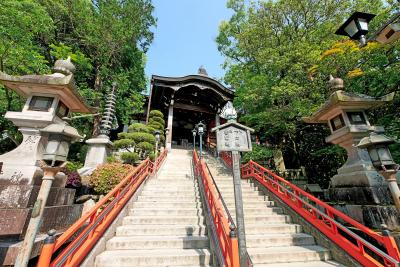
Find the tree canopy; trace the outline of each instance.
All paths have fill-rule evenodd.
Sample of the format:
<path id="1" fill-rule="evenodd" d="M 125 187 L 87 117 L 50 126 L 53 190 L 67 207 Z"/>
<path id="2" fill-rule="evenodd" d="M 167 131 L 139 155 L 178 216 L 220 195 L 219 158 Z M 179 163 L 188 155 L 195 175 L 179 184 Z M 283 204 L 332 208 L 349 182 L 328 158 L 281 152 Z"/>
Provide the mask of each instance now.
<path id="1" fill-rule="evenodd" d="M 105 95 L 111 86 L 112 82 L 117 82 L 118 88 L 116 92 L 118 104 L 116 109 L 118 122 L 128 124 L 133 114 L 141 112 L 143 104 L 143 92 L 146 86 L 144 67 L 146 59 L 145 54 L 153 38 L 152 27 L 156 25 L 156 20 L 153 16 L 153 7 L 150 0 L 100 0 L 96 1 L 78 0 L 2 0 L 0 4 L 0 70 L 9 74 L 18 75 L 48 73 L 55 60 L 70 56 L 77 69 L 75 76 L 79 91 L 90 105 L 101 109 L 104 102 Z M 3 116 L 7 110 L 19 110 L 22 103 L 21 99 L 14 93 L 0 86 L 0 112 Z M 93 127 L 93 118 L 82 118 L 72 122 L 81 132 L 90 136 L 97 125 L 99 118 L 95 119 Z M 0 130 L 13 128 L 11 124 L 0 117 Z M 7 147 L 0 147 L 2 151 Z"/>
<path id="2" fill-rule="evenodd" d="M 308 125 L 302 122 L 302 117 L 308 116 L 320 106 L 328 97 L 327 81 L 330 74 L 344 79 L 347 91 L 367 94 L 375 96 L 399 90 L 400 79 L 399 70 L 399 42 L 388 45 L 381 45 L 373 41 L 363 48 L 359 48 L 358 44 L 345 38 L 334 35 L 335 31 L 352 12 L 359 11 L 377 14 L 376 18 L 369 24 L 372 33 L 391 16 L 397 7 L 392 2 L 359 0 L 280 0 L 276 1 L 264 0 L 247 1 L 241 0 L 229 0 L 227 6 L 233 10 L 232 18 L 221 23 L 217 39 L 218 49 L 226 58 L 224 66 L 227 71 L 223 81 L 236 89 L 236 97 L 234 103 L 241 113 L 241 120 L 249 126 L 255 128 L 262 142 L 279 148 L 284 151 L 286 163 L 291 167 L 306 166 L 311 179 L 319 180 L 326 186 L 329 179 L 343 162 L 345 154 L 340 148 L 326 144 L 324 138 L 329 134 L 326 128 L 320 125 Z M 385 126 L 392 136 L 399 138 L 399 98 L 398 93 L 394 103 L 385 108 L 372 113 L 373 122 Z"/>

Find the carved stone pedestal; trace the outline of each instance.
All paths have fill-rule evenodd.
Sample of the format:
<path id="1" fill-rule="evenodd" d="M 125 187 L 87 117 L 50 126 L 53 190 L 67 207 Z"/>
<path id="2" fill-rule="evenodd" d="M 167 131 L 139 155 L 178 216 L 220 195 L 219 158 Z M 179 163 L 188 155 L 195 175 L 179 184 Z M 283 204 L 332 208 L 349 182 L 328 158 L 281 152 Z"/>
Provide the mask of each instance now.
<path id="1" fill-rule="evenodd" d="M 112 143 L 107 135 L 101 135 L 97 137 L 87 140 L 86 142 L 89 146 L 86 156 L 85 161 L 84 167 L 78 171 L 81 176 L 89 175 L 95 170 L 97 166 L 106 163 L 107 157 L 111 155 Z"/>

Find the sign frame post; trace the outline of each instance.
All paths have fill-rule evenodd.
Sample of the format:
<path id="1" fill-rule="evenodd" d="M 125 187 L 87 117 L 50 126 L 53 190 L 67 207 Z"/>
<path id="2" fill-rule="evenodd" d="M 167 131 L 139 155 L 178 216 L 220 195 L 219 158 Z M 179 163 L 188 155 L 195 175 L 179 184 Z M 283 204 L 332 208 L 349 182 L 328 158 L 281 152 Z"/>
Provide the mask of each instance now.
<path id="1" fill-rule="evenodd" d="M 231 120 L 226 123 L 212 129 L 212 132 L 216 132 L 217 140 L 217 145 L 218 151 L 228 151 L 232 153 L 232 167 L 234 191 L 235 204 L 236 220 L 238 236 L 240 267 L 247 267 L 247 254 L 246 241 L 245 228 L 243 204 L 241 185 L 240 157 L 240 152 L 252 151 L 252 147 L 250 135 L 254 130 L 236 122 L 237 121 Z"/>

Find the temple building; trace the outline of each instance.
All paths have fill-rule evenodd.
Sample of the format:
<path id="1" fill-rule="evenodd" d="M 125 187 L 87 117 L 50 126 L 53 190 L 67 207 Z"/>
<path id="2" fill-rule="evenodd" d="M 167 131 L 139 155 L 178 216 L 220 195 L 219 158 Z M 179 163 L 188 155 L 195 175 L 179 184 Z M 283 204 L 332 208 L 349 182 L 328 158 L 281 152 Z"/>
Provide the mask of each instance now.
<path id="1" fill-rule="evenodd" d="M 228 101 L 232 101 L 234 96 L 234 92 L 226 87 L 215 79 L 209 77 L 205 69 L 200 67 L 197 75 L 191 75 L 180 77 L 166 77 L 153 75 L 151 79 L 151 84 L 150 93 L 147 105 L 147 115 L 146 120 L 148 120 L 150 110 L 156 109 L 162 111 L 166 119 L 166 148 L 171 150 L 171 146 L 179 145 L 180 146 L 187 146 L 191 144 L 193 139 L 192 131 L 196 124 L 202 121 L 206 126 L 206 132 L 204 138 L 206 145 L 214 148 L 216 143 L 215 134 L 211 133 L 210 129 L 222 123 L 219 114 L 222 108 Z"/>

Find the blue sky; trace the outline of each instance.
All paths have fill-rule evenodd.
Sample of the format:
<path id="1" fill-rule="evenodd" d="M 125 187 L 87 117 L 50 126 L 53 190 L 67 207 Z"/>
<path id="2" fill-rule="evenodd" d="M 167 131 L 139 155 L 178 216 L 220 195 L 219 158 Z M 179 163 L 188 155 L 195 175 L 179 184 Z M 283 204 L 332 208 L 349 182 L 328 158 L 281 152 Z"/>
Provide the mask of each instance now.
<path id="1" fill-rule="evenodd" d="M 224 59 L 217 49 L 215 39 L 218 34 L 218 27 L 221 21 L 229 18 L 232 12 L 226 8 L 226 0 L 152 0 L 155 7 L 154 15 L 158 18 L 157 26 L 154 30 L 154 40 L 147 54 L 146 74 L 149 78 L 152 74 L 164 76 L 182 76 L 196 73 L 200 65 L 204 66 L 210 76 L 218 79 L 223 77 L 224 72 L 221 66 Z"/>

